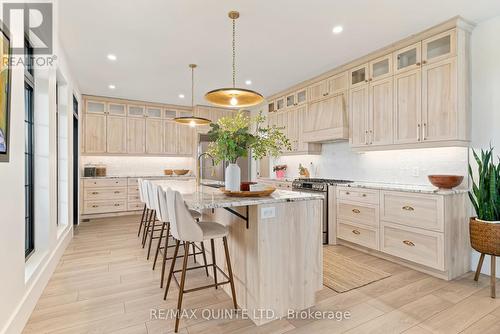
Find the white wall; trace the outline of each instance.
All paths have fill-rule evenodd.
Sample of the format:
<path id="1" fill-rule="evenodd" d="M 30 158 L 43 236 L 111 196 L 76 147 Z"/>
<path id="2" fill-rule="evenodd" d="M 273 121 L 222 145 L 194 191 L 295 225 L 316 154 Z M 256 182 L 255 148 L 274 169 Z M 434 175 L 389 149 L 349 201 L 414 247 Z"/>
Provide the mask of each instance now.
<path id="1" fill-rule="evenodd" d="M 65 60 L 66 56 L 58 40 L 58 22 L 55 7 L 54 16 L 54 52 L 58 57 L 57 67 L 37 70 L 35 74 L 35 125 L 36 133 L 35 160 L 37 164 L 35 174 L 35 251 L 26 262 L 24 254 L 24 169 L 24 69 L 22 65 L 12 69 L 10 136 L 10 163 L 0 163 L 0 281 L 0 333 L 20 333 L 29 317 L 37 301 L 72 235 L 71 205 L 67 211 L 68 224 L 56 225 L 56 216 L 57 204 L 55 200 L 56 187 L 55 148 L 56 141 L 55 116 L 55 84 L 58 76 L 66 81 L 68 94 L 59 98 L 71 101 L 73 92 L 79 97 L 79 93 Z M 23 38 L 22 21 L 14 20 L 10 28 L 12 38 Z M 68 138 L 72 138 L 72 123 L 68 123 Z M 72 156 L 72 145 L 67 145 L 67 156 Z M 67 193 L 71 195 L 71 185 L 68 185 Z M 0 3 L 0 18 L 4 14 Z M 72 103 L 67 102 L 68 108 L 72 108 Z M 73 203 L 68 197 L 66 203 Z M 67 117 L 68 122 L 73 119 Z"/>
<path id="2" fill-rule="evenodd" d="M 152 176 L 163 175 L 163 169 L 189 169 L 194 175 L 194 159 L 187 157 L 138 157 L 116 156 L 82 156 L 81 158 L 82 166 L 89 164 L 104 164 L 107 168 L 107 176 Z"/>
<path id="3" fill-rule="evenodd" d="M 477 150 L 488 147 L 490 143 L 495 149 L 496 156 L 500 155 L 500 46 L 499 40 L 500 24 L 500 15 L 480 24 L 473 30 L 471 43 L 472 53 L 472 108 L 473 112 L 472 123 L 472 147 Z M 488 255 L 484 261 L 482 273 L 490 274 L 490 258 Z M 480 255 L 473 251 L 472 264 L 474 270 Z M 496 267 L 500 269 L 500 260 L 498 257 Z M 500 277 L 500 270 L 497 269 L 497 277 Z"/>

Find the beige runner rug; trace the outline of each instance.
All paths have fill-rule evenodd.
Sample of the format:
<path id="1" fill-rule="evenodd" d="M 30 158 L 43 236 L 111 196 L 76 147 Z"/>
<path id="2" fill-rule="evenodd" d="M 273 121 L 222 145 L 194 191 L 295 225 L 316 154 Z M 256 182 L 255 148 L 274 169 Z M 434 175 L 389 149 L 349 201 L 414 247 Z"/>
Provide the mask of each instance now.
<path id="1" fill-rule="evenodd" d="M 348 291 L 374 282 L 391 276 L 391 274 L 385 272 L 358 262 L 335 252 L 335 247 L 323 247 L 323 265 L 324 285 L 340 293 Z"/>

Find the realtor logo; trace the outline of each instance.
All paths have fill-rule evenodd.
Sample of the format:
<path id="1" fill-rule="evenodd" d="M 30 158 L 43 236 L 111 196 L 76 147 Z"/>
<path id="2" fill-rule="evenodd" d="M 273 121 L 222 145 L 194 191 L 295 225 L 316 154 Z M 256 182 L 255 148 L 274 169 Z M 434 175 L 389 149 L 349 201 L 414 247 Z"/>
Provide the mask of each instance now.
<path id="1" fill-rule="evenodd" d="M 53 8 L 52 3 L 3 3 L 3 21 L 5 25 L 11 29 L 11 22 L 22 19 L 23 21 L 25 34 L 33 48 L 34 55 L 48 55 L 52 54 L 53 48 Z M 24 54 L 24 40 L 19 41 L 14 39 L 12 42 L 12 54 Z"/>

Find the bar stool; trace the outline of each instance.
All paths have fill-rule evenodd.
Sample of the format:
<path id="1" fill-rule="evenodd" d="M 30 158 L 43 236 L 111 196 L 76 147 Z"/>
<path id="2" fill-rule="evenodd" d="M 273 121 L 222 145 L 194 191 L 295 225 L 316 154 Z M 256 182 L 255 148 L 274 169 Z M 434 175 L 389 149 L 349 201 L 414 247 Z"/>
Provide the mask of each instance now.
<path id="1" fill-rule="evenodd" d="M 164 298 L 166 300 L 172 276 L 179 285 L 179 291 L 177 309 L 175 328 L 175 332 L 178 332 L 183 296 L 182 294 L 197 291 L 203 289 L 215 287 L 229 283 L 231 287 L 232 296 L 234 308 L 237 309 L 236 297 L 232 270 L 227 243 L 228 228 L 220 224 L 213 222 L 196 222 L 189 212 L 180 193 L 171 189 L 167 189 L 167 193 L 161 189 L 159 198 L 160 206 L 160 210 L 168 212 L 169 217 L 171 234 L 176 241 L 176 246 L 169 273 Z M 212 259 L 212 264 L 214 275 L 214 284 L 190 289 L 185 289 L 186 274 L 187 270 L 197 269 L 197 267 L 187 268 L 187 261 L 188 257 L 183 257 L 183 265 L 181 270 L 174 270 L 177 255 L 181 241 L 184 242 L 184 249 L 186 253 L 189 249 L 189 245 L 194 242 L 202 242 L 209 239 L 211 243 Z M 228 276 L 216 265 L 215 258 L 214 240 L 222 237 L 228 271 Z M 217 282 L 217 269 L 228 281 L 221 282 Z M 179 284 L 174 274 L 181 271 L 181 282 Z"/>
<path id="2" fill-rule="evenodd" d="M 157 209 L 155 206 L 154 198 L 153 183 L 148 180 L 144 180 L 143 183 L 146 196 L 146 204 L 150 212 L 149 220 L 145 226 L 143 238 L 143 249 L 148 239 L 149 239 L 148 245 L 147 260 L 149 260 L 150 256 L 153 239 L 159 239 L 159 236 L 155 236 L 155 232 L 160 232 L 161 228 L 156 228 L 157 226 L 156 221 L 157 223 Z"/>
<path id="3" fill-rule="evenodd" d="M 153 184 L 152 186 L 154 194 L 153 206 L 157 212 L 157 216 L 162 225 L 154 260 L 153 269 L 154 270 L 160 250 L 163 250 L 162 268 L 161 272 L 160 287 L 163 289 L 166 261 L 174 258 L 172 257 L 167 257 L 168 248 L 174 248 L 175 244 L 169 245 L 169 240 L 171 236 L 170 229 L 170 225 L 168 213 L 167 211 L 161 209 L 159 202 L 159 197 L 162 190 L 160 186 Z M 192 253 L 194 262 L 196 263 L 196 255 L 202 255 L 205 265 L 199 267 L 205 267 L 207 278 L 209 275 L 205 249 L 203 243 L 201 243 L 201 248 L 192 243 Z M 194 219 L 198 222 L 202 215 L 197 211 L 193 210 L 189 210 L 189 212 Z M 161 247 L 161 242 L 164 236 L 165 228 L 166 230 L 165 239 L 165 243 L 163 247 Z M 177 258 L 187 256 L 189 256 L 189 252 L 182 255 L 177 255 Z"/>
<path id="4" fill-rule="evenodd" d="M 137 237 L 139 237 L 141 233 L 143 227 L 146 223 L 146 219 L 149 213 L 149 209 L 147 208 L 146 203 L 145 197 L 143 193 L 143 179 L 138 179 L 138 184 L 139 196 L 140 202 L 144 203 L 143 211 L 142 214 L 138 231 Z"/>

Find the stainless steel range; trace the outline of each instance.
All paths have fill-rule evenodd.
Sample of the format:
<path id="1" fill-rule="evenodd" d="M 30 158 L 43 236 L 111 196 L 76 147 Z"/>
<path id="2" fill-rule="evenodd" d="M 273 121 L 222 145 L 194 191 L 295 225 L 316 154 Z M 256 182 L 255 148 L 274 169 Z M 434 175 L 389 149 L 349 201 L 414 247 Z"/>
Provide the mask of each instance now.
<path id="1" fill-rule="evenodd" d="M 344 180 L 313 178 L 298 178 L 293 181 L 291 189 L 295 191 L 319 193 L 324 195 L 323 216 L 323 244 L 334 243 L 335 241 L 334 234 L 335 236 L 335 231 L 330 231 L 331 227 L 333 229 L 335 225 L 335 221 L 336 217 L 335 212 L 335 185 L 349 183 L 354 181 Z"/>

